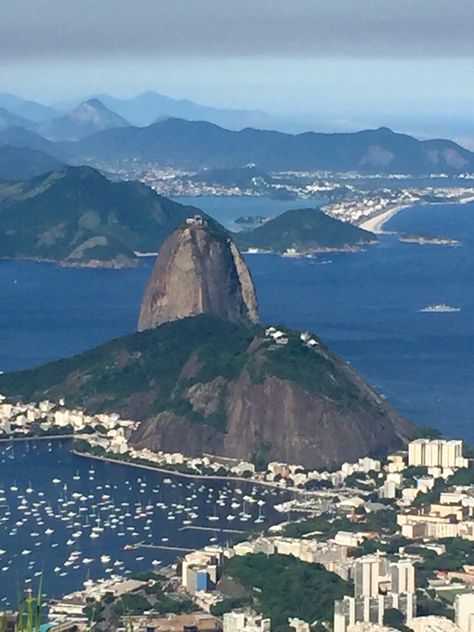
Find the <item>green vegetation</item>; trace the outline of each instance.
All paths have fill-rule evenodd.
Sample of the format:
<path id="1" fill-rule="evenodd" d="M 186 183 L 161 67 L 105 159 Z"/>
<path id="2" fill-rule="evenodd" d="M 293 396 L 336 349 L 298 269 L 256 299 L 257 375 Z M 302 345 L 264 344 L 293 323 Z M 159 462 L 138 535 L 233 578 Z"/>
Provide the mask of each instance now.
<path id="1" fill-rule="evenodd" d="M 265 471 L 267 467 L 269 460 L 269 455 L 271 448 L 271 444 L 264 442 L 260 442 L 257 448 L 252 460 L 258 472 L 259 471 Z"/>
<path id="2" fill-rule="evenodd" d="M 12 614 L 4 612 L 0 612 L 0 632 L 4 632 L 10 629 L 13 624 L 15 632 L 39 632 L 42 625 L 42 612 L 45 594 L 43 591 L 43 583 L 41 578 L 36 594 L 28 588 L 18 595 L 18 603 L 17 614 Z M 88 629 L 92 629 L 92 623 L 94 620 L 92 611 L 88 617 L 89 625 Z"/>
<path id="3" fill-rule="evenodd" d="M 152 608 L 151 604 L 145 597 L 140 594 L 134 593 L 127 593 L 115 602 L 113 609 L 115 614 L 119 616 L 126 614 L 142 614 Z"/>
<path id="4" fill-rule="evenodd" d="M 287 380 L 297 384 L 304 390 L 318 397 L 323 397 L 338 402 L 352 410 L 358 410 L 363 409 L 376 414 L 383 415 L 368 398 L 339 359 L 335 358 L 326 346 L 320 340 L 318 351 L 309 348 L 301 342 L 296 332 L 288 332 L 289 342 L 284 348 L 265 355 L 265 361 L 256 369 L 254 380 L 263 380 L 266 375 L 273 375 L 283 380 Z"/>
<path id="5" fill-rule="evenodd" d="M 153 190 L 138 182 L 111 182 L 94 169 L 87 167 L 65 167 L 57 171 L 16 184 L 0 184 L 0 248 L 3 257 L 36 258 L 79 264 L 95 260 L 120 264 L 131 263 L 135 258 L 134 251 L 156 252 L 163 241 L 185 218 L 196 213 L 196 209 L 183 206 L 156 194 Z"/>
<path id="6" fill-rule="evenodd" d="M 440 498 L 440 494 L 448 488 L 447 483 L 442 478 L 436 479 L 432 489 L 424 493 L 418 493 L 414 500 L 412 504 L 415 507 L 419 507 L 427 505 L 438 502 Z"/>
<path id="7" fill-rule="evenodd" d="M 322 343 L 317 351 L 309 349 L 300 342 L 296 333 L 289 333 L 290 341 L 286 347 L 271 345 L 261 327 L 227 322 L 208 315 L 194 317 L 168 323 L 157 328 L 117 339 L 82 354 L 34 369 L 0 375 L 0 391 L 9 397 L 31 401 L 46 397 L 56 400 L 64 396 L 69 407 L 80 406 L 90 412 L 119 412 L 124 418 L 147 419 L 165 411 L 196 424 L 204 424 L 222 432 L 227 428 L 227 398 L 230 384 L 246 370 L 256 383 L 270 376 L 293 382 L 312 395 L 333 401 L 366 419 L 382 418 L 383 412 L 377 402 L 369 398 L 342 363 Z M 211 393 L 213 406 L 203 411 L 193 398 L 191 387 L 201 388 Z M 266 464 L 271 446 L 262 442 L 256 449 L 254 460 L 260 468 Z M 212 382 L 217 378 L 221 378 L 219 385 Z"/>
<path id="8" fill-rule="evenodd" d="M 443 600 L 436 598 L 434 591 L 427 591 L 427 594 L 418 594 L 417 601 L 417 616 L 436 616 L 445 617 L 449 619 L 454 619 L 454 614 L 452 608 Z"/>
<path id="9" fill-rule="evenodd" d="M 148 586 L 145 590 L 146 595 L 153 598 L 153 611 L 162 614 L 166 614 L 170 613 L 175 614 L 189 613 L 196 609 L 194 602 L 188 599 L 177 598 L 169 595 L 163 588 L 163 585 L 157 582 L 152 586 Z"/>
<path id="10" fill-rule="evenodd" d="M 210 613 L 214 616 L 220 617 L 224 614 L 233 610 L 246 607 L 251 605 L 252 601 L 251 597 L 247 596 L 248 597 L 230 597 L 226 598 L 211 606 Z"/>
<path id="11" fill-rule="evenodd" d="M 460 538 L 451 538 L 438 541 L 446 546 L 446 553 L 439 555 L 430 550 L 426 550 L 425 558 L 422 567 L 427 571 L 433 571 L 437 570 L 446 571 L 456 571 L 461 569 L 465 565 L 474 565 L 474 548 L 471 542 Z"/>
<path id="12" fill-rule="evenodd" d="M 334 600 L 350 593 L 350 585 L 335 574 L 327 571 L 321 565 L 305 563 L 291 556 L 258 554 L 254 555 L 237 556 L 229 560 L 224 567 L 224 577 L 231 578 L 243 587 L 247 596 L 251 598 L 255 606 L 264 616 L 272 618 L 272 631 L 277 632 L 286 632 L 288 628 L 288 617 L 298 617 L 311 623 L 320 620 L 328 621 L 332 618 Z"/>
<path id="13" fill-rule="evenodd" d="M 289 537 L 301 537 L 314 531 L 321 533 L 324 538 L 332 538 L 339 530 L 354 532 L 378 532 L 382 534 L 391 535 L 397 531 L 396 512 L 392 509 L 388 508 L 375 512 L 368 513 L 355 523 L 344 517 L 339 517 L 329 520 L 327 515 L 323 515 L 298 522 L 293 522 L 287 525 L 284 530 L 284 534 Z"/>
<path id="14" fill-rule="evenodd" d="M 383 621 L 384 626 L 392 627 L 401 632 L 408 632 L 411 630 L 404 623 L 404 616 L 400 610 L 394 608 L 390 608 L 384 612 Z"/>
<path id="15" fill-rule="evenodd" d="M 469 468 L 458 469 L 454 474 L 448 481 L 448 485 L 454 485 L 465 486 L 474 485 L 474 463 L 471 462 L 471 464 Z"/>
<path id="16" fill-rule="evenodd" d="M 241 248 L 258 248 L 281 253 L 292 248 L 300 252 L 316 251 L 320 249 L 338 249 L 350 246 L 377 241 L 376 237 L 372 234 L 348 223 L 345 223 L 330 217 L 318 209 L 305 209 L 288 211 L 277 217 L 252 230 L 239 233 L 235 235 L 235 240 Z"/>
<path id="17" fill-rule="evenodd" d="M 442 434 L 440 430 L 429 426 L 417 426 L 415 429 L 413 439 L 425 438 L 426 439 L 437 439 L 442 438 Z"/>
<path id="18" fill-rule="evenodd" d="M 45 394 L 58 398 L 64 396 L 69 406 L 81 405 L 91 410 L 112 410 L 128 414 L 129 398 L 136 393 L 143 394 L 135 409 L 135 417 L 144 418 L 165 410 L 178 411 L 190 421 L 225 428 L 225 422 L 220 415 L 204 416 L 191 408 L 189 401 L 185 397 L 188 388 L 204 379 L 208 382 L 223 374 L 228 379 L 237 378 L 248 358 L 247 349 L 258 329 L 234 324 L 204 315 L 166 324 L 156 329 L 134 334 L 107 343 L 91 351 L 35 369 L 0 376 L 1 392 L 13 397 L 19 397 L 31 401 Z M 181 379 L 181 372 L 190 358 L 195 358 L 196 370 L 194 374 Z"/>

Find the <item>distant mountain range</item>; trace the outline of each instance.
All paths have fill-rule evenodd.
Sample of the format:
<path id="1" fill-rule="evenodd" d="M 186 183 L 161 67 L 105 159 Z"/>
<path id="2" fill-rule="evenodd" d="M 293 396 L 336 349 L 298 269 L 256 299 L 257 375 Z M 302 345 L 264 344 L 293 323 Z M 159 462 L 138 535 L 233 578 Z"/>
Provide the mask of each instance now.
<path id="1" fill-rule="evenodd" d="M 23 102 L 10 95 L 0 95 L 0 132 L 7 131 L 12 128 L 20 128 L 34 132 L 46 139 L 54 141 L 71 141 L 78 140 L 88 135 L 115 127 L 129 127 L 129 122 L 115 112 L 110 110 L 98 99 L 90 99 L 79 104 L 69 111 L 62 113 L 50 108 L 31 102 Z M 10 104 L 11 108 L 3 107 L 3 103 Z M 41 107 L 44 107 L 43 117 L 41 117 Z M 27 118 L 28 113 L 33 116 Z"/>
<path id="2" fill-rule="evenodd" d="M 71 111 L 59 117 L 50 119 L 36 125 L 36 131 L 47 139 L 61 141 L 74 140 L 78 140 L 94 133 L 113 128 L 128 127 L 129 123 L 119 115 L 105 107 L 98 99 L 91 99 L 80 104 Z"/>
<path id="3" fill-rule="evenodd" d="M 31 122 L 23 118 L 12 113 L 6 109 L 0 106 L 0 132 L 8 129 L 12 127 L 21 127 L 27 129 L 32 127 L 33 125 Z"/>
<path id="4" fill-rule="evenodd" d="M 409 135 L 396 133 L 387 128 L 349 133 L 324 133 L 308 132 L 296 135 L 261 129 L 271 127 L 271 118 L 262 113 L 209 108 L 186 101 L 175 100 L 156 93 L 145 93 L 133 99 L 121 100 L 106 95 L 80 103 L 71 110 L 58 116 L 56 110 L 0 93 L 0 143 L 43 151 L 64 162 L 98 165 L 135 161 L 202 171 L 223 170 L 240 168 L 253 163 L 257 171 L 311 170 L 371 174 L 401 173 L 417 176 L 439 173 L 454 174 L 474 171 L 474 153 L 448 140 L 418 140 Z M 128 123 L 150 123 L 147 127 L 132 126 Z M 27 111 L 32 112 L 36 120 L 25 118 Z M 164 118 L 170 114 L 181 118 Z"/>
<path id="5" fill-rule="evenodd" d="M 22 148 L 24 147 L 42 151 L 50 155 L 59 157 L 61 153 L 61 147 L 57 145 L 53 142 L 46 139 L 35 132 L 24 128 L 15 126 L 0 132 L 0 152 L 1 150 L 1 146 L 7 145 Z"/>
<path id="6" fill-rule="evenodd" d="M 164 117 L 180 118 L 190 120 L 211 122 L 230 129 L 242 129 L 248 126 L 265 129 L 274 127 L 275 121 L 271 116 L 261 111 L 233 109 L 224 109 L 201 105 L 186 99 L 175 99 L 150 90 L 135 97 L 128 99 L 120 99 L 104 94 L 97 95 L 93 98 L 98 100 L 105 106 L 123 117 L 135 126 L 147 126 Z M 60 104 L 67 109 L 77 106 L 78 102 Z"/>
<path id="7" fill-rule="evenodd" d="M 41 122 L 61 115 L 61 111 L 56 110 L 53 108 L 34 101 L 24 99 L 15 95 L 4 93 L 0 93 L 0 107 L 7 109 L 11 113 L 22 118 L 35 122 Z"/>
<path id="8" fill-rule="evenodd" d="M 168 119 L 144 128 L 130 127 L 113 129 L 89 136 L 76 143 L 65 146 L 61 149 L 74 160 L 116 161 L 135 160 L 192 169 L 238 167 L 251 163 L 264 170 L 314 170 L 338 172 L 383 173 L 402 173 L 414 175 L 422 175 L 436 172 L 453 174 L 465 171 L 474 171 L 474 154 L 453 142 L 445 140 L 420 141 L 407 135 L 395 133 L 387 128 L 350 133 L 308 133 L 293 135 L 278 132 L 247 129 L 237 132 L 224 129 L 211 123 L 186 121 L 181 119 Z"/>

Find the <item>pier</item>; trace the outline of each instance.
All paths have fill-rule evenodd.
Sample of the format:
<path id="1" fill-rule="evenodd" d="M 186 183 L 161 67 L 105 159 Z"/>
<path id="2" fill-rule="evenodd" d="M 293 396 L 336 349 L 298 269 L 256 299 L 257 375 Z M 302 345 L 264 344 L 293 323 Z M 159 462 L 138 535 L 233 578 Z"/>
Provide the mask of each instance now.
<path id="1" fill-rule="evenodd" d="M 169 545 L 161 545 L 149 544 L 142 542 L 138 543 L 129 545 L 126 550 L 134 550 L 142 548 L 151 549 L 172 551 L 183 552 L 193 552 L 198 549 Z"/>
<path id="2" fill-rule="evenodd" d="M 189 526 L 183 526 L 178 529 L 179 531 L 192 530 L 208 531 L 215 532 L 226 533 L 237 534 L 241 534 L 246 533 L 246 531 L 237 529 L 223 528 L 207 526 L 202 526 L 193 525 Z"/>

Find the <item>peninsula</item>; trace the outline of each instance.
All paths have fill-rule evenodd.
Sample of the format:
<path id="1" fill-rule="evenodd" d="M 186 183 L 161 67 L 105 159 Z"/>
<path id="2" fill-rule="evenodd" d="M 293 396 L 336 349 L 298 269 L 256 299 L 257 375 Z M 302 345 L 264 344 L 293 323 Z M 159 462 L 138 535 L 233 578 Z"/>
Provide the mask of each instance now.
<path id="1" fill-rule="evenodd" d="M 207 453 L 254 462 L 277 460 L 300 463 L 307 467 L 328 466 L 369 454 L 383 453 L 404 446 L 413 428 L 346 363 L 329 350 L 317 336 L 279 326 L 260 326 L 251 276 L 228 234 L 212 222 L 201 218 L 191 218 L 181 224 L 163 245 L 142 306 L 141 332 L 120 338 L 77 356 L 34 369 L 0 376 L 0 393 L 17 400 L 34 401 L 41 399 L 62 400 L 88 414 L 115 414 L 140 423 L 129 439 L 134 447 L 196 455 Z M 195 300 L 197 287 L 206 288 L 210 297 L 197 306 Z M 188 270 L 191 286 L 180 292 L 181 270 Z M 206 266 L 202 261 L 207 252 Z"/>

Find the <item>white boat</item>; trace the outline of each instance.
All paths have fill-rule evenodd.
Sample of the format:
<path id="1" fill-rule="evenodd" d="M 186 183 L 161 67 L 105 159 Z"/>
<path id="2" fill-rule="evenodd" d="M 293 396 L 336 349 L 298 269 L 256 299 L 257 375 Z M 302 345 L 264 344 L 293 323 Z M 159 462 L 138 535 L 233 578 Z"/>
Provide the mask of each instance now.
<path id="1" fill-rule="evenodd" d="M 424 313 L 456 313 L 461 311 L 461 308 L 457 307 L 450 306 L 446 304 L 436 304 L 432 305 L 429 305 L 417 311 Z"/>

